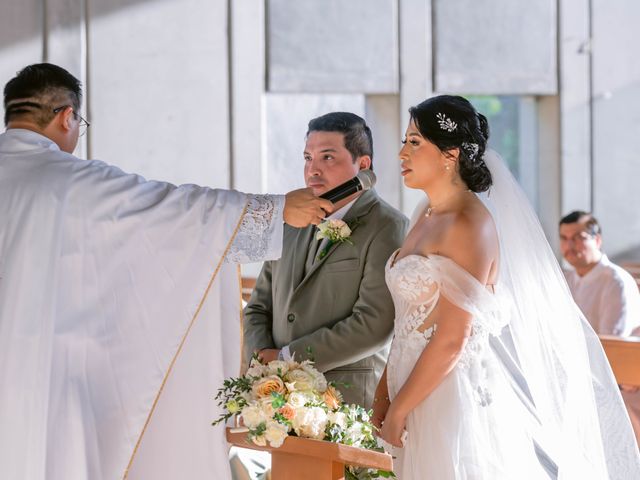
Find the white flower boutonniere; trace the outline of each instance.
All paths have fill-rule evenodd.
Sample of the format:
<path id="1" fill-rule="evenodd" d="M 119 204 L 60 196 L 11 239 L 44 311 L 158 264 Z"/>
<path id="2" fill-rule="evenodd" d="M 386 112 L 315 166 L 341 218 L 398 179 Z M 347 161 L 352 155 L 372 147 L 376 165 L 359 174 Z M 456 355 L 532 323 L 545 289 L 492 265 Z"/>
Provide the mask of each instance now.
<path id="1" fill-rule="evenodd" d="M 317 240 L 328 239 L 328 245 L 318 254 L 317 258 L 320 259 L 324 257 L 332 244 L 345 242 L 351 245 L 354 245 L 350 238 L 352 231 L 350 227 L 342 220 L 330 219 L 322 222 L 317 226 L 318 230 L 316 237 Z"/>

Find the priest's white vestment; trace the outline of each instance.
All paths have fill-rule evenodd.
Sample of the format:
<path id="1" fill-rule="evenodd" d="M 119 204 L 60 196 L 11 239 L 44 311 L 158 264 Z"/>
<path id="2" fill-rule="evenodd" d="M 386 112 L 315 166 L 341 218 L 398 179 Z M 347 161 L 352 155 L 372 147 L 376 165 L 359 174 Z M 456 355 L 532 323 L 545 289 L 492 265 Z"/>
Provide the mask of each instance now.
<path id="1" fill-rule="evenodd" d="M 240 358 L 240 293 L 236 263 L 279 258 L 281 246 L 284 198 L 149 181 L 98 161 L 81 160 L 60 150 L 51 140 L 32 131 L 13 128 L 0 136 L 0 479 L 41 480 L 102 480 L 223 479 L 228 477 L 227 450 L 222 427 L 210 427 L 218 412 L 212 398 L 225 376 L 238 374 Z"/>

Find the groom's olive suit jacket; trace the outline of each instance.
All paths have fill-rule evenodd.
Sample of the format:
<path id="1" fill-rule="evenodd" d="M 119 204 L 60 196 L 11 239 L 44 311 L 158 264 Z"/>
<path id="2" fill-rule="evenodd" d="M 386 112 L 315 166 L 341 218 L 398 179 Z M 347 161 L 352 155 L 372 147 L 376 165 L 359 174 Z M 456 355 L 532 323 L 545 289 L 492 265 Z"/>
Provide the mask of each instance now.
<path id="1" fill-rule="evenodd" d="M 323 258 L 314 260 L 309 247 L 318 229 L 313 226 L 302 229 L 285 227 L 282 258 L 276 261 L 265 262 L 244 312 L 244 327 L 243 356 L 246 365 L 254 351 L 266 348 L 281 348 L 287 345 L 296 360 L 314 359 L 316 368 L 325 373 L 328 380 L 337 382 L 347 402 L 370 407 L 376 386 L 384 368 L 393 329 L 394 309 L 391 297 L 385 282 L 385 264 L 392 253 L 402 244 L 408 223 L 406 217 L 382 200 L 371 190 L 362 194 L 350 208 L 343 219 L 352 229 L 351 244 L 345 242 L 332 244 Z"/>

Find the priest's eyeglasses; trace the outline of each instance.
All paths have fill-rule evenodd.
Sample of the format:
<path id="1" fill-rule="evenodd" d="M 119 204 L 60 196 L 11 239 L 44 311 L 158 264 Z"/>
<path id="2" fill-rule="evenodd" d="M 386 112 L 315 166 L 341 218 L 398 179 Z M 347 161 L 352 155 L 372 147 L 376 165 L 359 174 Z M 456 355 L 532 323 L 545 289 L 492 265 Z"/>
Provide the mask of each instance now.
<path id="1" fill-rule="evenodd" d="M 71 107 L 75 118 L 79 119 L 80 123 L 79 128 L 79 135 L 80 137 L 84 135 L 89 127 L 90 127 L 90 123 L 79 114 L 75 111 L 71 105 L 64 105 L 53 109 L 53 113 L 56 114 L 65 109 Z"/>

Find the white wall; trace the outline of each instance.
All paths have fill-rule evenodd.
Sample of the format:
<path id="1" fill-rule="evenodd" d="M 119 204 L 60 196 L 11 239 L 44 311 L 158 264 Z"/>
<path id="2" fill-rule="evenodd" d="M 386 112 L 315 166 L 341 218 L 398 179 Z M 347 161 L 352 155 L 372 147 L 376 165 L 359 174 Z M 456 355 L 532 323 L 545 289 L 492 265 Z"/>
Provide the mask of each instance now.
<path id="1" fill-rule="evenodd" d="M 536 159 L 523 182 L 538 206 L 543 226 L 553 241 L 558 216 L 574 208 L 593 209 L 604 227 L 607 251 L 615 256 L 640 259 L 640 219 L 634 208 L 640 201 L 637 137 L 640 132 L 640 67 L 635 51 L 639 41 L 640 4 L 633 0 L 593 0 L 591 13 L 588 0 L 533 0 L 529 2 L 450 0 L 103 0 L 3 0 L 0 22 L 0 77 L 6 81 L 22 66 L 47 59 L 67 68 L 86 83 L 86 113 L 93 125 L 76 153 L 96 157 L 152 178 L 238 188 L 247 191 L 282 191 L 302 185 L 300 158 L 308 119 L 331 110 L 351 110 L 366 116 L 373 130 L 380 194 L 408 214 L 422 194 L 403 188 L 397 167 L 397 151 L 407 122 L 407 108 L 436 93 L 481 93 L 526 95 L 539 120 L 522 144 Z"/>

